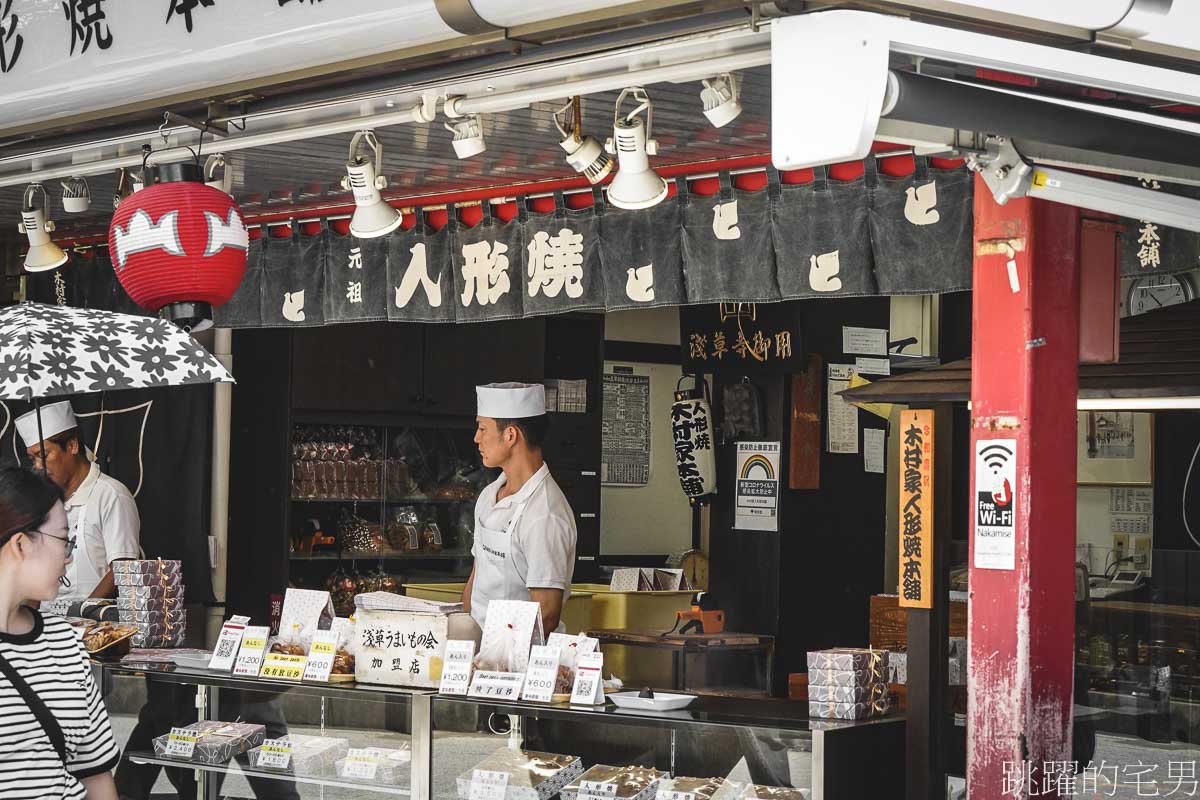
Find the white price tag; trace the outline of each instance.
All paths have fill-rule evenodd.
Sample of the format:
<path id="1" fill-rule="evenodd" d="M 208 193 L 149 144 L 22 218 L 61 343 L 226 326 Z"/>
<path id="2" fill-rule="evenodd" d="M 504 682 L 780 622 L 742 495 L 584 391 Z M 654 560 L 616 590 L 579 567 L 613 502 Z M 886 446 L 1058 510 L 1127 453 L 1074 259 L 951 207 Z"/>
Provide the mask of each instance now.
<path id="1" fill-rule="evenodd" d="M 523 699 L 532 702 L 551 702 L 557 680 L 560 655 L 560 648 L 545 646 L 534 646 L 531 652 L 522 695 Z"/>
<path id="2" fill-rule="evenodd" d="M 599 705 L 605 702 L 603 692 L 602 682 L 603 654 L 598 652 L 579 655 L 576 669 L 576 676 L 570 702 L 579 705 Z"/>
<path id="3" fill-rule="evenodd" d="M 379 757 L 373 750 L 366 748 L 357 749 L 350 748 L 343 763 L 343 777 L 366 780 L 374 780 L 379 766 Z"/>
<path id="4" fill-rule="evenodd" d="M 168 737 L 165 756 L 175 758 L 191 759 L 195 751 L 197 736 L 195 730 L 179 727 L 173 727 Z"/>
<path id="5" fill-rule="evenodd" d="M 466 640 L 448 640 L 445 647 L 443 670 L 439 690 L 441 694 L 450 695 L 466 695 L 471 682 L 472 666 L 476 646 L 474 641 Z"/>
<path id="6" fill-rule="evenodd" d="M 292 747 L 289 740 L 285 739 L 265 739 L 259 752 L 257 763 L 257 768 L 287 769 L 290 763 L 292 752 Z"/>
<path id="7" fill-rule="evenodd" d="M 246 623 L 238 623 L 237 619 L 249 619 L 235 617 L 223 625 L 217 642 L 208 666 L 210 670 L 228 672 L 232 670 L 242 641 Z"/>
<path id="8" fill-rule="evenodd" d="M 696 795 L 694 792 L 659 790 L 657 793 L 656 800 L 696 800 Z"/>
<path id="9" fill-rule="evenodd" d="M 488 699 L 509 700 L 517 700 L 520 696 L 520 692 L 526 676 L 522 673 L 515 673 L 488 671 L 478 671 L 475 675 L 470 685 L 468 696 Z"/>
<path id="10" fill-rule="evenodd" d="M 241 676 L 258 677 L 262 664 L 269 636 L 270 630 L 267 626 L 249 626 L 244 629 L 238 654 L 234 667 L 233 674 Z"/>
<path id="11" fill-rule="evenodd" d="M 234 615 L 230 618 L 229 622 L 239 625 L 243 626 L 243 627 L 249 624 L 251 617 L 249 616 Z"/>
<path id="12" fill-rule="evenodd" d="M 509 779 L 509 774 L 505 772 L 475 769 L 473 772 L 469 792 L 468 800 L 504 800 Z"/>
<path id="13" fill-rule="evenodd" d="M 318 631 L 314 634 L 303 676 L 303 680 L 309 681 L 328 682 L 336 655 L 337 633 L 333 631 Z"/>
<path id="14" fill-rule="evenodd" d="M 581 781 L 578 796 L 579 800 L 608 800 L 616 797 L 617 789 L 616 783 L 591 781 Z"/>

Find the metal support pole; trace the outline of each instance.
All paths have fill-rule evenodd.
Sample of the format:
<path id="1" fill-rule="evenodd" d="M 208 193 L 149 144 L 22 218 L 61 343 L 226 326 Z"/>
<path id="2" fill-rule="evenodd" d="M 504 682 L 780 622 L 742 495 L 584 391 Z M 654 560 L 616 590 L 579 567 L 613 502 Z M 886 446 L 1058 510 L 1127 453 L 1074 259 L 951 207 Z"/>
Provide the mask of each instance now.
<path id="1" fill-rule="evenodd" d="M 975 204 L 971 450 L 971 535 L 968 712 L 968 791 L 971 798 L 1029 797 L 1029 785 L 1010 786 L 1012 775 L 1032 774 L 1032 784 L 1040 789 L 1044 763 L 1071 759 L 1074 601 L 1073 565 L 1076 524 L 1076 400 L 1078 391 L 1079 263 L 1080 211 L 1075 207 L 1024 198 L 999 207 L 980 177 L 976 178 Z"/>
<path id="2" fill-rule="evenodd" d="M 432 694 L 412 694 L 411 699 L 411 751 L 410 800 L 430 800 L 432 793 L 432 745 L 433 733 L 432 710 Z"/>

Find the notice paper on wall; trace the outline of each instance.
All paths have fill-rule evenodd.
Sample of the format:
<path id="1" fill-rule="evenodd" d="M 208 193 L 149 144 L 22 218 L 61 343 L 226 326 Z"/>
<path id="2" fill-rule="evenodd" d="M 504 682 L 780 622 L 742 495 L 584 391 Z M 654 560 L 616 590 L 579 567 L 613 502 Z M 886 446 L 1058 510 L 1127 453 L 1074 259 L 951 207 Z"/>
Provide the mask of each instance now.
<path id="1" fill-rule="evenodd" d="M 628 486 L 645 486 L 649 480 L 651 447 L 650 410 L 651 396 L 650 375 L 633 374 L 633 367 L 613 366 L 614 372 L 603 375 L 603 403 L 601 481 L 603 485 Z"/>
<path id="2" fill-rule="evenodd" d="M 735 529 L 779 531 L 779 466 L 781 446 L 779 442 L 737 442 L 737 455 Z"/>
<path id="3" fill-rule="evenodd" d="M 881 328 L 870 328 L 843 326 L 843 345 L 842 350 L 844 354 L 887 356 L 888 352 L 888 330 Z"/>
<path id="4" fill-rule="evenodd" d="M 856 369 L 858 373 L 863 374 L 890 376 L 890 358 L 856 357 Z"/>
<path id="5" fill-rule="evenodd" d="M 855 454 L 859 452 L 858 408 L 844 400 L 838 393 L 848 388 L 850 380 L 857 370 L 851 365 L 829 364 L 827 384 L 827 426 L 828 434 L 827 451 L 831 453 L 844 454 Z"/>
<path id="6" fill-rule="evenodd" d="M 872 428 L 864 428 L 863 433 L 863 448 L 864 472 L 883 474 L 885 470 L 886 438 L 884 429 Z"/>
<path id="7" fill-rule="evenodd" d="M 1110 490 L 1110 512 L 1114 514 L 1151 514 L 1153 510 L 1153 487 L 1115 487 Z"/>

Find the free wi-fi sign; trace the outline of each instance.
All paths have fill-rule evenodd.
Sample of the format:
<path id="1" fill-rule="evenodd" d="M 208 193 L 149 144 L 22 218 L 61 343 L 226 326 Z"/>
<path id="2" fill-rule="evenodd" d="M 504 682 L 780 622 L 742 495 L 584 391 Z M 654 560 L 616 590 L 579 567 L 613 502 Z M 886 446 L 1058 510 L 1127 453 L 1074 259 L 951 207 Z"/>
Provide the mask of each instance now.
<path id="1" fill-rule="evenodd" d="M 1015 565 L 1015 522 L 1017 501 L 1014 491 L 1016 480 L 1017 444 L 1015 439 L 991 439 L 976 441 L 976 511 L 974 545 L 974 563 L 977 568 L 1013 569 Z"/>

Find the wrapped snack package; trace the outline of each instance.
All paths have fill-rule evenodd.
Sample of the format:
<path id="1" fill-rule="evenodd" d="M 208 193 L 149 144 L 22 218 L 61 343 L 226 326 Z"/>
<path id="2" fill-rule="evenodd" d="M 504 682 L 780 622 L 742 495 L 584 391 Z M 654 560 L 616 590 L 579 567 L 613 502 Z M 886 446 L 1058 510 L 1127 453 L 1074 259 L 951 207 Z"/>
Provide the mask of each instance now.
<path id="1" fill-rule="evenodd" d="M 505 800 L 549 800 L 556 795 L 570 782 L 583 773 L 582 763 L 579 757 L 503 748 L 498 750 L 457 778 L 457 788 L 459 800 L 468 800 L 476 770 L 506 773 L 508 777 Z"/>
<path id="2" fill-rule="evenodd" d="M 186 636 L 186 626 L 152 625 L 140 626 L 138 631 L 131 639 L 133 647 L 154 649 L 163 648 L 175 648 L 182 645 Z"/>
<path id="3" fill-rule="evenodd" d="M 742 784 L 719 777 L 707 778 L 678 777 L 673 779 L 664 779 L 659 785 L 656 792 L 673 792 L 690 793 L 698 800 L 737 800 L 738 796 L 742 789 Z"/>
<path id="4" fill-rule="evenodd" d="M 332 600 L 329 592 L 288 588 L 285 593 L 285 597 L 279 624 L 280 640 L 289 645 L 297 645 L 303 648 L 302 654 L 307 654 L 311 646 L 313 634 L 318 630 L 328 630 L 335 616 Z"/>
<path id="5" fill-rule="evenodd" d="M 292 755 L 288 772 L 299 776 L 316 777 L 332 773 L 337 761 L 344 758 L 349 748 L 349 742 L 345 739 L 304 735 L 292 733 L 285 737 L 292 748 Z M 261 747 L 257 747 L 249 751 L 249 762 L 252 767 L 258 768 L 258 756 L 261 752 Z"/>
<path id="6" fill-rule="evenodd" d="M 563 800 L 578 800 L 581 786 L 584 782 L 616 785 L 615 797 L 621 800 L 651 800 L 655 797 L 660 781 L 668 777 L 667 773 L 661 772 L 654 769 L 635 766 L 617 767 L 602 765 L 595 765 L 565 787 L 561 793 Z"/>
<path id="7" fill-rule="evenodd" d="M 809 792 L 803 789 L 769 786 L 754 784 L 747 784 L 741 794 L 739 800 L 809 800 Z"/>
<path id="8" fill-rule="evenodd" d="M 868 670 L 847 670 L 843 671 L 821 670 L 809 670 L 809 686 L 869 686 L 873 679 L 873 673 Z"/>
<path id="9" fill-rule="evenodd" d="M 181 562 L 177 560 L 163 560 L 120 560 L 113 562 L 112 567 L 114 575 L 139 574 L 164 575 L 181 573 Z"/>
<path id="10" fill-rule="evenodd" d="M 478 654 L 475 661 L 477 669 L 507 672 L 524 672 L 528 666 L 529 654 L 532 646 L 543 644 L 541 612 L 539 603 L 524 601 L 494 600 L 489 603 L 487 617 Z"/>
<path id="11" fill-rule="evenodd" d="M 809 671 L 820 670 L 853 671 L 874 670 L 886 676 L 888 651 L 859 648 L 835 648 L 821 651 L 810 651 L 807 655 L 807 663 Z"/>
<path id="12" fill-rule="evenodd" d="M 557 647 L 560 653 L 558 674 L 554 694 L 570 694 L 574 683 L 577 662 L 580 655 L 596 652 L 599 646 L 597 639 L 587 637 L 581 634 L 573 636 L 561 633 L 551 633 L 546 644 L 551 647 Z"/>
<path id="13" fill-rule="evenodd" d="M 118 609 L 119 621 L 125 624 L 140 625 L 163 625 L 173 627 L 181 627 L 186 626 L 187 612 L 182 608 L 173 608 L 169 609 L 157 608 L 152 605 L 147 605 L 137 610 L 122 607 Z"/>
<path id="14" fill-rule="evenodd" d="M 841 703 L 846 702 L 853 703 L 870 702 L 877 697 L 879 690 L 872 685 L 863 686 L 809 685 L 809 700 L 826 703 L 831 702 Z"/>
<path id="15" fill-rule="evenodd" d="M 172 611 L 181 610 L 184 606 L 185 601 L 182 593 L 175 595 L 162 597 L 128 596 L 118 597 L 114 604 L 120 613 L 135 613 L 141 611 Z"/>
<path id="16" fill-rule="evenodd" d="M 118 585 L 119 596 L 117 605 L 143 603 L 149 601 L 161 601 L 165 603 L 183 604 L 185 594 L 183 585 L 167 586 L 136 586 Z"/>
<path id="17" fill-rule="evenodd" d="M 182 576 L 180 572 L 168 573 L 130 572 L 114 572 L 114 581 L 117 587 L 164 587 L 177 588 L 182 586 Z"/>
<path id="18" fill-rule="evenodd" d="M 197 741 L 191 761 L 209 764 L 224 764 L 236 756 L 262 744 L 265 737 L 265 726 L 243 723 L 228 723 L 216 721 L 201 721 L 185 727 L 197 733 Z M 156 757 L 165 758 L 169 735 L 163 735 L 152 740 Z"/>
<path id="19" fill-rule="evenodd" d="M 337 635 L 336 651 L 332 669 L 331 676 L 345 676 L 351 679 L 356 673 L 356 656 L 355 621 L 349 618 L 338 617 L 334 619 L 331 628 Z"/>
<path id="20" fill-rule="evenodd" d="M 411 760 L 411 749 L 407 743 L 403 743 L 397 748 L 393 749 L 373 747 L 364 749 L 372 752 L 378 760 L 379 765 L 374 782 L 389 785 L 406 785 L 409 780 L 409 767 Z M 350 780 L 359 780 L 352 777 L 347 778 L 345 774 L 345 762 L 343 757 L 335 761 L 335 771 L 339 778 Z"/>
<path id="21" fill-rule="evenodd" d="M 887 699 L 886 694 L 877 702 L 820 702 L 809 699 L 809 717 L 845 720 L 863 720 L 884 715 L 887 709 Z"/>

